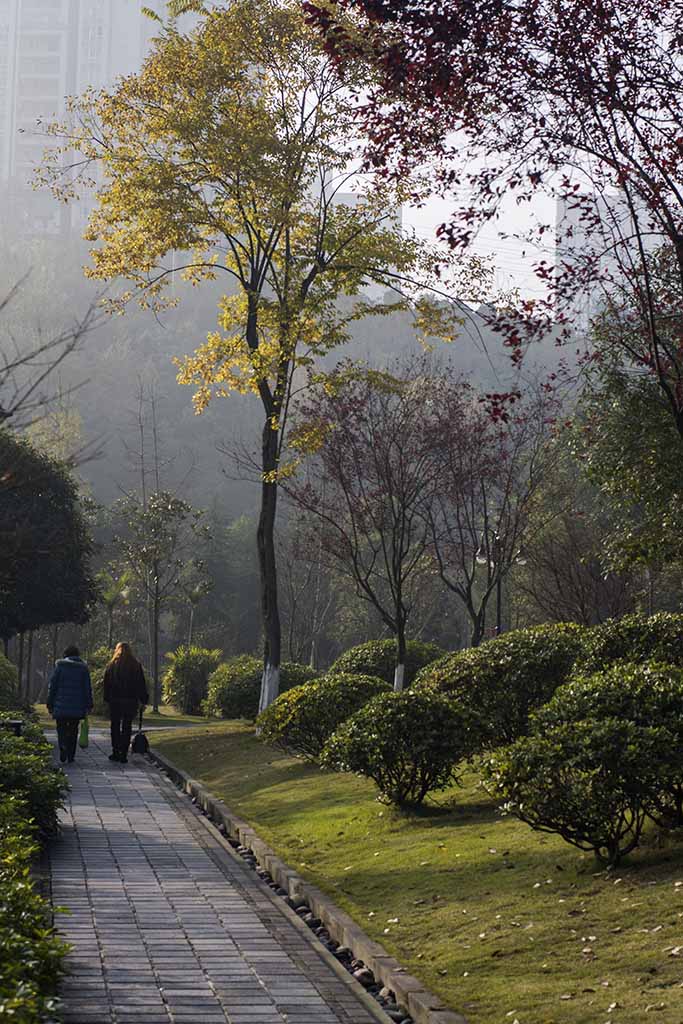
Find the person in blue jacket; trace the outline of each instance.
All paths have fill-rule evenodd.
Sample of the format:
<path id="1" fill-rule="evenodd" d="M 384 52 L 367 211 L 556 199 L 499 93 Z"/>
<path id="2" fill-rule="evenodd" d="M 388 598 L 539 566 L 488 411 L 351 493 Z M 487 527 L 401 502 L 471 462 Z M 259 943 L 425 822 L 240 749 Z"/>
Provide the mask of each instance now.
<path id="1" fill-rule="evenodd" d="M 80 657 L 78 648 L 72 645 L 66 648 L 62 659 L 58 660 L 49 682 L 47 701 L 47 708 L 56 721 L 58 741 L 61 762 L 74 763 L 78 735 L 79 723 L 93 708 L 92 689 L 90 675 L 87 665 Z"/>

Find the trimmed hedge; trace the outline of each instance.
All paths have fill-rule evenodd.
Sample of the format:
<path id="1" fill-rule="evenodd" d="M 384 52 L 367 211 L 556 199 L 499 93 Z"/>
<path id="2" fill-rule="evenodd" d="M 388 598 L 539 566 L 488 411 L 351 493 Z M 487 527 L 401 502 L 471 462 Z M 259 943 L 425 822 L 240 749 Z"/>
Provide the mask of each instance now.
<path id="1" fill-rule="evenodd" d="M 292 689 L 282 694 L 258 717 L 257 722 L 264 740 L 289 752 L 316 761 L 329 737 L 346 719 L 374 697 L 388 689 L 388 684 L 384 680 L 369 676 L 337 673 L 325 676 L 313 682 Z"/>
<path id="2" fill-rule="evenodd" d="M 330 674 L 345 673 L 367 675 L 380 678 L 393 687 L 396 658 L 396 643 L 394 639 L 368 641 L 346 651 L 336 660 L 329 670 Z M 444 650 L 436 644 L 409 640 L 407 646 L 404 687 L 408 688 L 420 670 L 439 659 L 445 654 Z"/>
<path id="3" fill-rule="evenodd" d="M 589 720 L 561 724 L 546 729 L 540 734 L 522 737 L 510 746 L 498 750 L 483 763 L 489 790 L 503 802 L 503 809 L 526 822 L 535 830 L 557 833 L 569 843 L 583 850 L 592 850 L 601 861 L 612 866 L 638 845 L 647 817 L 657 810 L 663 777 L 668 771 L 672 737 L 665 728 L 642 727 L 624 719 L 608 718 L 601 721 Z"/>
<path id="4" fill-rule="evenodd" d="M 208 680 L 207 695 L 202 705 L 203 713 L 208 716 L 229 719 L 242 719 L 255 720 L 258 714 L 263 666 L 263 660 L 250 655 L 241 655 L 232 658 L 217 667 Z M 307 666 L 294 663 L 283 663 L 280 668 L 280 692 L 283 693 L 317 678 L 318 673 Z"/>
<path id="5" fill-rule="evenodd" d="M 662 783 L 660 796 L 650 816 L 666 828 L 683 826 L 683 685 L 683 670 L 674 666 L 655 663 L 631 664 L 621 662 L 601 673 L 575 678 L 557 690 L 551 701 L 533 716 L 533 731 L 539 735 L 558 726 L 586 720 L 597 722 L 610 718 L 626 721 L 643 728 L 665 728 L 671 739 L 668 758 L 661 764 Z"/>
<path id="6" fill-rule="evenodd" d="M 441 693 L 455 703 L 462 717 L 468 746 L 472 752 L 494 748 L 511 742 L 528 732 L 530 714 L 549 700 L 557 688 L 569 678 L 580 651 L 585 629 L 575 623 L 544 625 L 506 633 L 475 648 L 454 653 L 423 669 L 416 678 L 414 688 Z"/>
<path id="7" fill-rule="evenodd" d="M 25 725 L 23 736 L 17 737 L 6 729 L 0 727 L 0 798 L 6 795 L 15 797 L 21 801 L 27 818 L 33 821 L 40 836 L 54 835 L 58 829 L 58 809 L 62 806 L 67 787 L 66 775 L 52 766 L 52 748 L 37 725 Z"/>
<path id="8" fill-rule="evenodd" d="M 18 1024 L 34 1024 L 55 1019 L 57 1003 L 55 998 L 67 946 L 56 937 L 52 927 L 50 906 L 33 889 L 30 871 L 31 863 L 37 852 L 31 828 L 25 817 L 25 808 L 18 798 L 2 794 L 0 798 L 0 1021 L 14 1021 Z"/>
<path id="9" fill-rule="evenodd" d="M 618 619 L 612 619 L 587 630 L 584 638 L 583 649 L 576 666 L 577 672 L 584 676 L 607 669 L 611 663 L 620 660 L 635 663 L 650 661 L 672 664 L 683 667 L 683 614 L 659 613 L 652 616 L 638 614 L 628 615 Z"/>
<path id="10" fill-rule="evenodd" d="M 182 645 L 174 652 L 170 652 L 166 656 L 170 664 L 163 678 L 163 689 L 164 701 L 185 714 L 199 714 L 202 702 L 206 698 L 209 678 L 218 666 L 222 652 L 218 649 L 208 649 L 197 646 Z"/>
<path id="11" fill-rule="evenodd" d="M 320 765 L 338 771 L 353 772 L 372 779 L 378 787 L 381 799 L 398 806 L 419 805 L 429 792 L 446 788 L 452 782 L 457 764 L 464 755 L 462 722 L 452 704 L 440 695 L 424 691 L 386 692 L 374 698 L 339 727 L 324 746 Z"/>

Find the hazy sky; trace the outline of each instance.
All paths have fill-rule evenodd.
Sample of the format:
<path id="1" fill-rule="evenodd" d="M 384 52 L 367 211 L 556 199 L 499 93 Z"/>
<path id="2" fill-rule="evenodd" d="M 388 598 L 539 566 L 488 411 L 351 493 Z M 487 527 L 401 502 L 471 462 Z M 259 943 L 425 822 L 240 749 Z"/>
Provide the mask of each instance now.
<path id="1" fill-rule="evenodd" d="M 478 254 L 492 257 L 496 271 L 496 287 L 503 289 L 517 287 L 524 296 L 538 297 L 544 294 L 544 289 L 533 273 L 531 266 L 541 258 L 551 260 L 555 251 L 550 243 L 552 236 L 548 235 L 548 244 L 543 253 L 512 237 L 501 239 L 499 233 L 510 235 L 523 235 L 539 220 L 547 224 L 555 224 L 555 202 L 541 195 L 530 205 L 518 206 L 513 202 L 504 203 L 501 212 L 501 220 L 496 224 L 488 224 L 480 231 L 472 249 Z M 457 203 L 435 198 L 421 209 L 404 208 L 404 225 L 415 228 L 420 237 L 433 238 L 438 225 L 448 220 Z"/>

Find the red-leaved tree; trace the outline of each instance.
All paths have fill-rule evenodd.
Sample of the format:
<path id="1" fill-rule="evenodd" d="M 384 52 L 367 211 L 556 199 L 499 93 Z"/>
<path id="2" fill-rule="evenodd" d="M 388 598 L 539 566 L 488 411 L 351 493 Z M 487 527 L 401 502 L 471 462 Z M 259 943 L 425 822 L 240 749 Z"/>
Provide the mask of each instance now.
<path id="1" fill-rule="evenodd" d="M 425 429 L 425 418 L 429 415 L 430 381 L 425 378 L 404 379 L 344 363 L 325 385 L 315 390 L 302 409 L 298 429 L 309 445 L 314 431 L 320 438 L 316 453 L 308 460 L 306 474 L 284 482 L 289 498 L 310 517 L 320 551 L 337 570 L 352 581 L 359 596 L 373 605 L 396 640 L 395 690 L 402 690 L 405 670 L 407 625 L 426 575 L 435 572 L 429 553 L 430 531 L 426 508 L 433 494 L 439 464 L 431 433 Z"/>
<path id="2" fill-rule="evenodd" d="M 558 202 L 557 257 L 554 263 L 539 261 L 536 270 L 549 287 L 546 303 L 523 303 L 520 316 L 496 324 L 515 353 L 521 353 L 525 331 L 546 327 L 549 319 L 561 320 L 570 336 L 578 307 L 607 307 L 620 327 L 606 341 L 631 367 L 653 376 L 683 438 L 683 313 L 659 302 L 652 267 L 652 253 L 664 253 L 680 295 L 683 270 L 683 0 L 426 0 L 309 0 L 304 5 L 341 65 L 365 61 L 375 82 L 362 108 L 370 138 L 368 160 L 384 174 L 403 174 L 432 160 L 439 189 L 466 197 L 440 231 L 454 247 L 467 247 L 482 224 L 495 221 L 503 200 L 512 197 L 524 204 L 542 190 Z M 554 223 L 539 224 L 536 238 L 542 241 L 557 230 Z"/>

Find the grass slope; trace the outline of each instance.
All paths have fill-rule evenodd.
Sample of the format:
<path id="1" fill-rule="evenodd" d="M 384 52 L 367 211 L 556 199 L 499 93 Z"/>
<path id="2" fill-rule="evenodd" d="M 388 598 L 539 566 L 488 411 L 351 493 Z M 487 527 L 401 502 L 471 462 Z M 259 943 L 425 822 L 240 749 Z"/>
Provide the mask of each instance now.
<path id="1" fill-rule="evenodd" d="M 680 1024 L 683 1019 L 683 843 L 639 850 L 616 873 L 599 872 L 593 858 L 500 814 L 472 775 L 417 816 L 405 816 L 376 802 L 374 786 L 354 777 L 326 774 L 262 745 L 247 724 L 225 723 L 153 736 L 154 746 L 209 788 L 245 819 L 293 866 L 327 892 L 411 971 L 474 1024 L 641 1024 L 647 1011 L 658 1024 Z"/>

